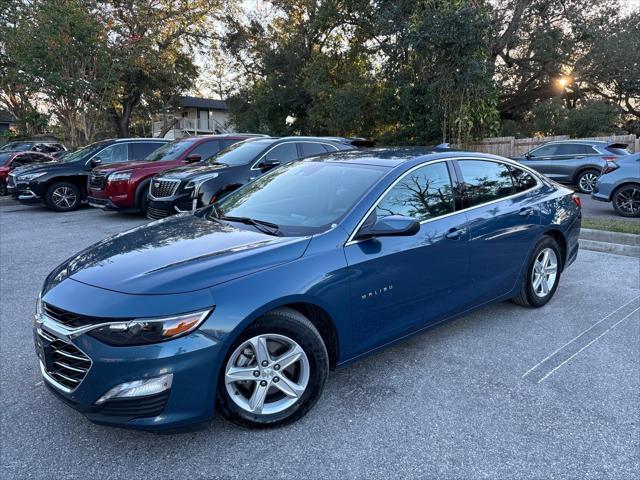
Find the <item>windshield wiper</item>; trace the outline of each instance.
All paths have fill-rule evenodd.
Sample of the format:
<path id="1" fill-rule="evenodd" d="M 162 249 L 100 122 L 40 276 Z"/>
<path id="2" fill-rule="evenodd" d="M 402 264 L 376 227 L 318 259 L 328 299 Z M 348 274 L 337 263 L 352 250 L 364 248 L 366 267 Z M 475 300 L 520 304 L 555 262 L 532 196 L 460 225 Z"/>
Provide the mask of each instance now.
<path id="1" fill-rule="evenodd" d="M 273 223 L 255 219 L 247 217 L 241 217 L 227 216 L 221 215 L 223 216 L 217 216 L 217 218 L 228 221 L 232 221 L 250 225 L 261 231 L 261 232 L 276 236 L 281 236 L 278 225 Z"/>

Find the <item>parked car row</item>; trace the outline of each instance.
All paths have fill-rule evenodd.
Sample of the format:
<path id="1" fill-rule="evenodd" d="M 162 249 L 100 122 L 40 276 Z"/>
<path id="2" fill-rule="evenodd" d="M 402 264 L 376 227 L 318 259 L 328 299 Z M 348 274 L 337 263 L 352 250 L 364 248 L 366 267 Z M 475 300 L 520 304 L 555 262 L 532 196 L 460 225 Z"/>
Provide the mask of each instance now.
<path id="1" fill-rule="evenodd" d="M 32 150 L 45 148 L 43 143 L 27 142 L 8 144 L 13 147 L 32 148 L 29 152 L 0 151 L 0 194 L 10 192 L 22 203 L 44 203 L 55 212 L 76 210 L 85 201 L 96 208 L 126 212 L 140 212 L 152 219 L 160 219 L 180 212 L 196 210 L 218 201 L 241 186 L 256 179 L 275 167 L 300 158 L 370 145 L 366 140 L 334 137 L 293 137 L 275 138 L 253 134 L 232 134 L 183 138 L 172 142 L 162 139 L 121 139 L 98 142 L 71 153 L 65 152 L 57 160 L 50 155 Z M 574 185 L 581 193 L 593 193 L 596 199 L 611 202 L 616 212 L 624 216 L 640 216 L 639 196 L 640 173 L 632 160 L 627 161 L 628 153 L 625 144 L 604 141 L 562 140 L 547 143 L 513 159 L 560 183 Z M 610 189 L 597 186 L 601 176 L 618 170 L 621 165 L 628 165 L 615 175 L 626 175 Z"/>

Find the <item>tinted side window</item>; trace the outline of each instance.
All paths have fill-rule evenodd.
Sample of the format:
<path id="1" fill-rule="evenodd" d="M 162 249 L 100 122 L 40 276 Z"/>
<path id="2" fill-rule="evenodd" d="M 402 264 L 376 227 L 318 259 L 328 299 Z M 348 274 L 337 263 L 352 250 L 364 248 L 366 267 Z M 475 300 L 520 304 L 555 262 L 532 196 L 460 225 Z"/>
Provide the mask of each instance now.
<path id="1" fill-rule="evenodd" d="M 550 156 L 555 155 L 557 150 L 557 145 L 553 144 L 555 145 L 546 145 L 532 151 L 531 154 L 533 157 L 537 157 Z"/>
<path id="2" fill-rule="evenodd" d="M 386 194 L 376 208 L 376 214 L 380 217 L 396 215 L 410 216 L 420 221 L 437 217 L 454 211 L 452 186 L 447 167 L 444 161 L 422 167 L 407 174 Z"/>
<path id="3" fill-rule="evenodd" d="M 220 140 L 221 145 L 221 149 L 224 148 L 225 148 L 236 143 L 240 141 L 241 140 L 227 139 L 222 139 L 224 140 Z"/>
<path id="4" fill-rule="evenodd" d="M 148 155 L 164 145 L 164 143 L 156 142 L 134 142 L 130 144 L 129 143 L 130 159 L 139 160 L 145 159 Z"/>
<path id="5" fill-rule="evenodd" d="M 490 161 L 470 160 L 463 160 L 458 162 L 461 170 L 466 189 L 469 206 L 474 206 L 502 198 L 515 193 L 514 187 L 509 170 L 505 164 Z"/>
<path id="6" fill-rule="evenodd" d="M 190 155 L 195 154 L 200 155 L 202 160 L 207 160 L 221 150 L 220 142 L 216 140 L 212 140 L 203 143 L 194 148 L 189 154 Z"/>
<path id="7" fill-rule="evenodd" d="M 517 192 L 522 192 L 535 187 L 537 183 L 533 175 L 526 171 L 516 167 L 510 167 L 512 177 L 516 191 Z"/>
<path id="8" fill-rule="evenodd" d="M 124 162 L 128 160 L 128 145 L 125 143 L 117 143 L 105 148 L 97 154 L 95 158 L 99 158 L 103 164 L 107 164 L 114 163 Z"/>
<path id="9" fill-rule="evenodd" d="M 298 154 L 296 144 L 292 142 L 279 145 L 266 154 L 265 159 L 270 160 L 278 161 L 283 164 L 298 158 Z"/>
<path id="10" fill-rule="evenodd" d="M 303 157 L 322 154 L 325 154 L 327 151 L 323 145 L 318 143 L 305 142 L 301 142 L 300 144 Z"/>
<path id="11" fill-rule="evenodd" d="M 590 146 L 586 145 L 576 144 L 558 144 L 555 155 L 584 155 L 588 153 L 594 153 Z"/>

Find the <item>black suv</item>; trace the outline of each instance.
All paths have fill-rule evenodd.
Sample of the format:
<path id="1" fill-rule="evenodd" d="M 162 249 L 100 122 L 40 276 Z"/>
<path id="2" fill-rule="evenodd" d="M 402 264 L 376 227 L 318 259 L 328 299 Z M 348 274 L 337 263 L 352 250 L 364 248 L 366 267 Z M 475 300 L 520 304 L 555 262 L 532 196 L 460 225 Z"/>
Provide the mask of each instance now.
<path id="1" fill-rule="evenodd" d="M 126 162 L 137 159 L 143 159 L 149 154 L 170 141 L 165 139 L 132 138 L 128 139 L 113 139 L 94 143 L 66 155 L 58 163 L 19 168 L 10 173 L 7 185 L 9 194 L 22 203 L 38 203 L 43 202 L 52 210 L 61 212 L 74 210 L 80 207 L 81 203 L 87 196 L 87 179 L 93 167 L 99 164 L 108 164 Z"/>
<path id="2" fill-rule="evenodd" d="M 233 145 L 206 161 L 189 166 L 180 167 L 164 171 L 152 179 L 149 195 L 148 217 L 152 219 L 163 218 L 178 212 L 193 210 L 211 204 L 233 191 L 259 177 L 276 166 L 304 157 L 354 149 L 350 139 L 313 137 L 285 137 L 283 138 L 269 138 L 249 139 Z"/>

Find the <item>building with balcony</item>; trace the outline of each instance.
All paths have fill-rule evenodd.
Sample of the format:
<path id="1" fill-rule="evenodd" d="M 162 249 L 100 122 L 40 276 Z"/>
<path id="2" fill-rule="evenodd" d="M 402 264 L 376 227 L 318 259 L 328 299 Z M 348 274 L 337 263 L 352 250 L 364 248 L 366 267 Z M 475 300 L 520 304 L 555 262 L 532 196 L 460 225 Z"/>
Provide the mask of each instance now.
<path id="1" fill-rule="evenodd" d="M 160 113 L 155 116 L 152 127 L 152 133 L 154 137 L 159 137 L 165 131 L 164 138 L 175 139 L 190 136 L 209 134 L 231 133 L 235 130 L 231 124 L 226 102 L 222 100 L 202 98 L 189 96 L 178 97 L 178 108 Z"/>

